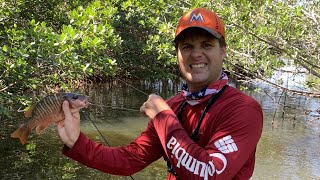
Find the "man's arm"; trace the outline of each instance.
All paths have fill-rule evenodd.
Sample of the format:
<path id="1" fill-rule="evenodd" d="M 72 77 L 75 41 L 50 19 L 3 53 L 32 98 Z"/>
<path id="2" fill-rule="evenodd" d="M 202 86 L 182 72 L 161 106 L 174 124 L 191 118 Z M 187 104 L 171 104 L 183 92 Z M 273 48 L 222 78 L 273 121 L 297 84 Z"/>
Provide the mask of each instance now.
<path id="1" fill-rule="evenodd" d="M 158 137 L 154 128 L 153 123 L 149 122 L 146 130 L 137 138 L 133 142 L 126 146 L 120 147 L 108 147 L 98 143 L 90 139 L 82 133 L 80 131 L 80 118 L 79 111 L 74 111 L 69 108 L 68 102 L 63 102 L 63 109 L 65 116 L 65 120 L 58 123 L 58 131 L 62 141 L 66 144 L 63 150 L 63 154 L 89 167 L 97 169 L 111 174 L 120 175 L 130 175 L 142 169 L 154 161 L 158 159 L 164 154 Z"/>

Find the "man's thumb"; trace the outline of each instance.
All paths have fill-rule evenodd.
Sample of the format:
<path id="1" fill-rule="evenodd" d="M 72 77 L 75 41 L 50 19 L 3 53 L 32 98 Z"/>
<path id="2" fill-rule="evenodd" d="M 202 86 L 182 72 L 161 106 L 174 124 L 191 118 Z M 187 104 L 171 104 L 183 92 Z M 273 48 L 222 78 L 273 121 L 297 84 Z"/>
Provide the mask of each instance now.
<path id="1" fill-rule="evenodd" d="M 71 116 L 70 107 L 69 106 L 69 102 L 68 101 L 64 101 L 62 105 L 62 110 L 63 110 L 66 117 L 67 117 Z"/>

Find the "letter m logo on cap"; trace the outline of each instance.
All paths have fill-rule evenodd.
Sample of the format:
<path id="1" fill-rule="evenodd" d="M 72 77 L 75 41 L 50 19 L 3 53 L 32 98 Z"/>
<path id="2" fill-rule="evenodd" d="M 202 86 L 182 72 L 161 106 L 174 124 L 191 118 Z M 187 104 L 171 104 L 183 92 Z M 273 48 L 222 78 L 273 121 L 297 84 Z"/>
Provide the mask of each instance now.
<path id="1" fill-rule="evenodd" d="M 192 16 L 191 16 L 189 21 L 190 23 L 195 20 L 196 21 L 198 21 L 200 18 L 200 21 L 204 22 L 204 20 L 202 14 L 200 13 L 196 15 L 195 13 L 192 13 Z"/>

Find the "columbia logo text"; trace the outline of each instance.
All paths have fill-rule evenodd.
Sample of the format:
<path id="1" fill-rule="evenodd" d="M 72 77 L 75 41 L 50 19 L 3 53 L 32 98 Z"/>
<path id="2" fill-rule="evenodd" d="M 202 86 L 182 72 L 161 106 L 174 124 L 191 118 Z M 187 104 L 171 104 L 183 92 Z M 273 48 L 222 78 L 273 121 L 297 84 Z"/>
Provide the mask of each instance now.
<path id="1" fill-rule="evenodd" d="M 202 162 L 196 159 L 189 154 L 184 148 L 180 147 L 180 144 L 175 137 L 172 136 L 168 142 L 167 144 L 167 148 L 173 151 L 171 151 L 172 155 L 171 158 L 176 158 L 177 160 L 176 166 L 177 168 L 184 167 L 189 171 L 196 175 L 199 175 L 200 177 L 204 177 L 205 180 L 207 180 L 209 176 L 213 176 L 215 173 L 220 174 L 224 171 L 227 165 L 227 160 L 225 156 L 223 154 L 219 153 L 214 153 L 210 154 L 210 156 L 218 159 L 222 162 L 223 165 L 221 169 L 216 169 L 215 164 L 213 164 L 214 160 L 207 162 Z"/>

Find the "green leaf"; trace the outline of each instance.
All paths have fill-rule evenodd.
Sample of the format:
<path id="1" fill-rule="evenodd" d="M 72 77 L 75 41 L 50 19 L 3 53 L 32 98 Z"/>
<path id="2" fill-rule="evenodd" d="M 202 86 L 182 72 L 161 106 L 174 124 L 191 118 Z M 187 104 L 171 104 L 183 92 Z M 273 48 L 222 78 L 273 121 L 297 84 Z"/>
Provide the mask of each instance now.
<path id="1" fill-rule="evenodd" d="M 5 44 L 2 48 L 3 51 L 6 52 L 8 51 L 6 50 L 8 50 L 6 45 Z"/>

